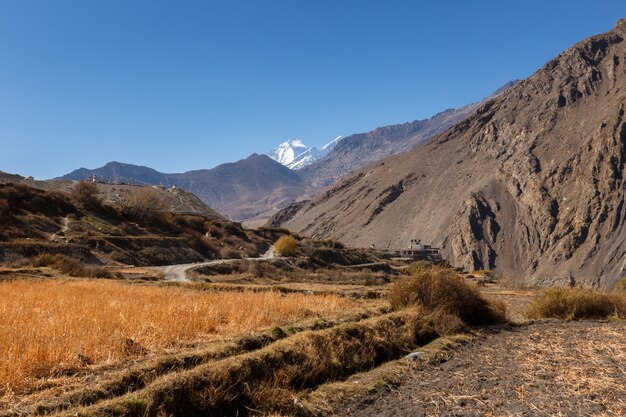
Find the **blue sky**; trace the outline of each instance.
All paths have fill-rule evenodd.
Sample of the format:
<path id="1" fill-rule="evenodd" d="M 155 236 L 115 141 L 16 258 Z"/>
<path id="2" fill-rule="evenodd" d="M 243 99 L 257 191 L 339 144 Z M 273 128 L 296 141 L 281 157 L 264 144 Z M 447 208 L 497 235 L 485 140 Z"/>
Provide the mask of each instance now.
<path id="1" fill-rule="evenodd" d="M 449 1 L 445 2 L 325 0 L 306 1 L 250 0 L 199 1 L 121 0 L 0 0 L 0 170 L 47 178 L 63 174 L 79 167 L 95 168 L 113 160 L 150 166 L 166 173 L 205 168 L 268 151 L 287 138 L 299 138 L 311 145 L 323 145 L 337 136 L 366 131 L 379 126 L 428 117 L 446 108 L 460 106 L 483 98 L 508 80 L 527 77 L 564 49 L 591 35 L 610 30 L 619 17 L 626 17 L 625 1 Z"/>

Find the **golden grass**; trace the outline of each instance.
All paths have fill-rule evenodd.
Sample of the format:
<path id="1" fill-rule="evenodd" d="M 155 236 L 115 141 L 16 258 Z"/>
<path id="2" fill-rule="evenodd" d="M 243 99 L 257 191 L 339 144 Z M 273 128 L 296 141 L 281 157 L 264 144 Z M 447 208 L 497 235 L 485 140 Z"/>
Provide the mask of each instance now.
<path id="1" fill-rule="evenodd" d="M 126 358 L 151 353 L 157 354 L 193 342 L 206 341 L 243 334 L 252 331 L 316 316 L 335 317 L 356 303 L 338 296 L 314 296 L 299 294 L 282 294 L 273 292 L 211 293 L 182 288 L 169 288 L 141 285 L 130 285 L 120 282 L 105 280 L 73 280 L 33 281 L 17 280 L 0 283 L 0 394 L 11 392 L 17 393 L 29 388 L 38 379 L 85 367 L 87 362 L 98 364 L 115 364 Z"/>
<path id="2" fill-rule="evenodd" d="M 575 320 L 589 318 L 606 318 L 611 317 L 626 318 L 626 294 L 618 292 L 601 292 L 586 288 L 577 288 L 553 288 L 549 289 L 544 292 L 532 302 L 527 311 L 527 316 L 534 319 L 545 318 L 557 318 L 569 320 Z"/>
<path id="3" fill-rule="evenodd" d="M 358 322 L 350 322 L 322 330 L 298 333 L 261 349 L 198 366 L 192 369 L 171 374 L 143 388 L 112 399 L 81 408 L 67 409 L 61 416 L 83 415 L 95 417 L 115 415 L 121 417 L 157 417 L 161 415 L 181 416 L 192 415 L 252 415 L 267 415 L 271 413 L 282 413 L 288 415 L 301 415 L 294 400 L 297 392 L 318 386 L 323 383 L 339 380 L 355 373 L 371 369 L 381 364 L 402 356 L 416 347 L 425 345 L 437 337 L 437 333 L 421 318 L 421 311 L 411 310 L 371 318 Z"/>
<path id="4" fill-rule="evenodd" d="M 476 288 L 471 286 L 455 271 L 451 269 L 436 267 L 432 267 L 424 269 L 418 269 L 412 276 L 400 278 L 390 285 L 388 297 L 392 309 L 399 310 L 412 306 L 419 306 L 431 312 L 435 312 L 442 319 L 446 316 L 449 321 L 453 315 L 467 324 L 475 325 L 490 324 L 504 322 L 506 307 L 503 303 L 484 298 Z"/>

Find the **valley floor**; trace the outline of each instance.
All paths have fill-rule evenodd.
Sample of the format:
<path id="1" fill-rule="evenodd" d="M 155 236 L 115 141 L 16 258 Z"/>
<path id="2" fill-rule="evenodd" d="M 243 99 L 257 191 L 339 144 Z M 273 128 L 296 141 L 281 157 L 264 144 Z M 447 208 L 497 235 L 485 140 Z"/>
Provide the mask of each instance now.
<path id="1" fill-rule="evenodd" d="M 626 321 L 574 321 L 568 322 L 548 320 L 499 331 L 490 331 L 457 350 L 441 363 L 425 364 L 417 369 L 406 383 L 393 391 L 385 390 L 337 412 L 340 416 L 422 416 L 431 415 L 454 416 L 556 416 L 626 416 Z"/>
<path id="2" fill-rule="evenodd" d="M 73 315 L 96 321 L 99 311 L 112 310 L 115 317 L 123 317 L 116 309 L 127 310 L 122 295 L 129 294 L 162 312 L 166 297 L 186 315 L 185 305 L 192 305 L 202 319 L 196 335 L 163 349 L 153 343 L 141 325 L 127 336 L 148 349 L 110 362 L 102 361 L 96 353 L 86 352 L 95 364 L 70 363 L 78 347 L 58 341 L 71 354 L 56 361 L 68 368 L 34 380 L 0 397 L 0 416 L 41 415 L 141 416 L 150 415 L 186 415 L 193 411 L 219 415 L 274 415 L 359 416 L 579 416 L 626 416 L 626 320 L 596 320 L 574 321 L 550 320 L 528 321 L 523 313 L 538 291 L 512 290 L 488 283 L 478 287 L 485 296 L 506 303 L 509 323 L 473 329 L 466 335 L 425 337 L 418 345 L 406 344 L 405 332 L 417 324 L 404 312 L 390 312 L 384 297 L 388 289 L 374 273 L 343 271 L 332 276 L 292 274 L 284 277 L 254 277 L 250 273 L 208 276 L 196 271 L 191 273 L 192 283 L 160 282 L 145 267 L 118 271 L 128 281 L 86 280 L 23 275 L 15 270 L 0 285 L 30 299 L 35 313 L 46 310 L 48 321 L 23 320 L 25 327 L 55 330 L 50 327 L 64 316 L 49 303 L 60 298 L 77 300 L 87 294 L 93 301 L 76 303 Z M 211 312 L 198 309 L 202 306 L 214 308 L 219 317 L 220 337 L 200 338 L 213 331 L 200 325 L 210 323 Z M 99 287 L 113 304 L 102 304 L 96 311 L 80 312 L 76 307 L 92 304 Z M 294 310 L 271 316 L 279 304 L 293 299 Z M 209 387 L 232 387 L 211 397 Z M 415 348 L 420 358 L 414 362 L 404 357 Z M 92 290 L 74 295 L 69 289 L 86 286 Z M 151 329 L 161 328 L 167 320 L 160 316 Z M 264 320 L 248 324 L 252 311 Z M 237 303 L 233 311 L 227 310 L 227 300 Z M 24 288 L 41 289 L 29 296 Z M 23 346 L 42 346 L 38 343 L 25 341 Z M 16 294 L 5 298 L 19 304 Z M 13 333 L 23 335 L 33 333 L 17 329 Z M 29 268 L 28 273 L 51 271 Z M 38 305 L 38 293 L 47 294 Z M 88 343 L 75 336 L 71 342 Z M 225 394 L 231 391 L 238 393 L 234 398 Z M 16 360 L 7 369 L 16 369 Z M 24 382 L 33 376 L 23 374 Z M 172 320 L 176 324 L 190 320 Z M 236 327 L 226 333 L 229 324 Z M 323 301 L 334 303 L 329 308 Z"/>

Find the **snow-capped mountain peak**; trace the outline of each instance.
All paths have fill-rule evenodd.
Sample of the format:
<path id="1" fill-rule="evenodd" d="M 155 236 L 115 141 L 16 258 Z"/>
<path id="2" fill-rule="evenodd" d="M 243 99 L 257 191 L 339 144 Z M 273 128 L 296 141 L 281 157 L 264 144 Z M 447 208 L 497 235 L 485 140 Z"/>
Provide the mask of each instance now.
<path id="1" fill-rule="evenodd" d="M 282 143 L 274 150 L 267 154 L 269 156 L 276 161 L 294 170 L 300 169 L 311 164 L 317 160 L 327 155 L 336 145 L 342 136 L 338 137 L 321 148 L 307 146 L 300 139 L 291 139 Z"/>
<path id="2" fill-rule="evenodd" d="M 268 154 L 271 158 L 284 165 L 288 166 L 294 162 L 298 157 L 298 156 L 307 151 L 310 148 L 304 144 L 301 140 L 297 139 L 291 139 L 282 143 L 273 151 Z"/>

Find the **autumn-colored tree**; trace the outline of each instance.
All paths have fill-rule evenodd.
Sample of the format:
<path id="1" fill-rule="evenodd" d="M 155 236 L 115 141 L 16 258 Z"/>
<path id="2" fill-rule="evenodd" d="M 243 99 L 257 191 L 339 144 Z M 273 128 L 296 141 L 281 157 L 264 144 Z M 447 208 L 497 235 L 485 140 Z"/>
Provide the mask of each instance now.
<path id="1" fill-rule="evenodd" d="M 287 235 L 283 235 L 276 241 L 275 246 L 275 251 L 281 256 L 289 257 L 294 256 L 298 253 L 298 246 L 296 240 L 291 236 Z"/>

